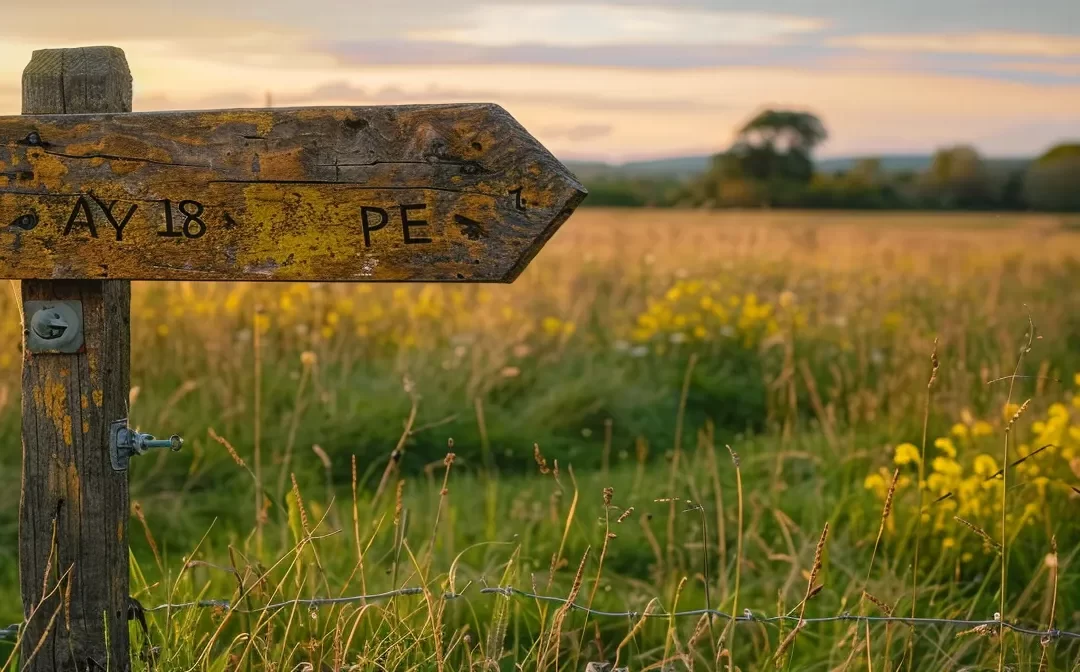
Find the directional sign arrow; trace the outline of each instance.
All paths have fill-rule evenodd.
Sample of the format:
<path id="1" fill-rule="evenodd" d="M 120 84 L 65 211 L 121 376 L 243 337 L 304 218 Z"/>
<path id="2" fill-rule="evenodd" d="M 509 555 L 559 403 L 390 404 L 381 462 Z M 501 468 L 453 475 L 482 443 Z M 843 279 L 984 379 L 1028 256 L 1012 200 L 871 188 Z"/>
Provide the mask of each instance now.
<path id="1" fill-rule="evenodd" d="M 586 196 L 581 183 L 502 108 L 487 104 L 0 117 L 0 278 L 170 280 L 425 281 L 511 282 Z"/>

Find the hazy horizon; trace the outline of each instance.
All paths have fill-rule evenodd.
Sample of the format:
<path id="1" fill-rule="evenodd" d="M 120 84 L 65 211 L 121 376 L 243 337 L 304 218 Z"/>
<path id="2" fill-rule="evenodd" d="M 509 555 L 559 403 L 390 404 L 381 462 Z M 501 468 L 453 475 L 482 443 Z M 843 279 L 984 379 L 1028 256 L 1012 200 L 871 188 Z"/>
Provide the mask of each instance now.
<path id="1" fill-rule="evenodd" d="M 615 162 L 710 154 L 726 148 L 736 127 L 762 106 L 781 106 L 809 110 L 821 116 L 832 134 L 820 157 L 928 153 L 945 144 L 970 143 L 987 156 L 1033 156 L 1059 141 L 1080 138 L 1080 2 L 1044 0 L 1038 8 L 998 0 L 857 4 L 823 0 L 811 8 L 796 0 L 751 3 L 746 0 L 670 0 L 661 4 L 632 0 L 503 2 L 464 0 L 451 6 L 431 0 L 358 3 L 346 0 L 289 1 L 191 0 L 182 3 L 102 0 L 92 8 L 75 0 L 47 0 L 8 7 L 0 36 L 0 114 L 18 114 L 20 73 L 34 49 L 108 43 L 125 49 L 135 78 L 135 110 L 262 107 L 269 93 L 276 106 L 339 105 L 488 101 L 502 104 L 557 155 L 564 159 Z"/>

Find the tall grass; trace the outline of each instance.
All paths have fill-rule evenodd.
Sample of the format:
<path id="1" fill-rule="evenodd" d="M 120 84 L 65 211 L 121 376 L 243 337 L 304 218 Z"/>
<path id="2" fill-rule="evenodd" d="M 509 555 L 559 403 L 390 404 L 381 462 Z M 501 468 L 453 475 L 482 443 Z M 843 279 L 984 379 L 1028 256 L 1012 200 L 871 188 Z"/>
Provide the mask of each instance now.
<path id="1" fill-rule="evenodd" d="M 184 433 L 189 452 L 137 460 L 131 490 L 145 534 L 133 537 L 133 596 L 146 606 L 224 598 L 233 608 L 172 608 L 147 614 L 148 634 L 137 633 L 137 668 L 215 670 L 576 669 L 601 660 L 640 669 L 760 669 L 778 662 L 792 669 L 959 669 L 964 666 L 1063 669 L 1080 654 L 1077 642 L 1000 635 L 1000 627 L 971 631 L 867 623 L 862 629 L 806 620 L 816 615 L 891 613 L 905 600 L 913 614 L 985 619 L 995 612 L 1029 625 L 1063 623 L 1080 607 L 1080 525 L 1073 513 L 1080 473 L 1065 453 L 1076 449 L 1073 373 L 1080 370 L 1077 334 L 1080 236 L 1060 231 L 1054 218 L 909 217 L 592 211 L 574 219 L 515 286 L 427 287 L 175 284 L 135 286 L 132 418 L 144 431 Z M 0 626 L 21 619 L 14 562 L 18 490 L 0 491 Z M 0 469 L 18 472 L 18 351 L 0 355 Z M 762 616 L 791 613 L 794 625 L 670 618 L 659 614 L 708 606 Z M 567 598 L 603 611 L 637 613 L 635 618 L 588 615 L 566 605 L 481 589 L 500 586 Z M 1031 313 L 1043 334 L 1017 362 L 1015 334 Z M 8 303 L 0 334 L 17 343 L 17 316 Z M 940 367 L 928 388 L 925 361 L 936 337 Z M 1010 442 L 1004 454 L 985 445 L 982 426 Z M 999 553 L 977 533 L 1000 524 Z M 387 599 L 304 602 L 389 592 Z M 916 463 L 900 447 L 921 437 Z M 1011 392 L 986 381 L 1008 379 Z"/>

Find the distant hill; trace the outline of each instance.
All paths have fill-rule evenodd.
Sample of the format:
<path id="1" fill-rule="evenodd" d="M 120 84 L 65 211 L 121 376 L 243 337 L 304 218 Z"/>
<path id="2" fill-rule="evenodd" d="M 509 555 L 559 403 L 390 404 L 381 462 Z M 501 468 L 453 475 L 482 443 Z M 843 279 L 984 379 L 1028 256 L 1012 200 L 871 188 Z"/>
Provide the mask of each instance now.
<path id="1" fill-rule="evenodd" d="M 588 180 L 599 178 L 624 177 L 646 177 L 676 179 L 683 179 L 693 177 L 707 171 L 713 155 L 700 155 L 631 162 L 620 164 L 612 164 L 597 162 L 567 161 L 566 165 L 579 179 Z"/>
<path id="2" fill-rule="evenodd" d="M 919 173 L 929 169 L 933 160 L 933 155 L 886 155 L 879 157 L 883 171 L 890 173 L 911 172 Z M 988 169 L 993 172 L 1007 172 L 1024 169 L 1034 159 L 1010 157 L 1003 158 L 985 157 L 984 162 Z M 818 171 L 825 173 L 837 173 L 851 170 L 859 159 L 867 157 L 839 157 L 819 160 L 816 165 Z"/>
<path id="3" fill-rule="evenodd" d="M 921 172 L 926 170 L 931 166 L 933 156 L 929 155 L 885 155 L 880 157 L 882 169 L 886 172 L 894 173 L 905 172 Z M 866 157 L 835 157 L 817 161 L 816 166 L 817 170 L 824 173 L 836 173 L 850 171 L 858 161 Z"/>
<path id="4" fill-rule="evenodd" d="M 567 161 L 566 165 L 580 179 L 587 182 L 599 179 L 626 178 L 656 178 L 682 180 L 694 177 L 706 171 L 711 163 L 712 155 L 678 157 L 614 164 L 599 162 Z M 907 172 L 922 172 L 930 168 L 933 158 L 930 154 L 914 154 L 910 155 L 880 155 L 883 170 L 890 173 Z M 850 170 L 861 157 L 824 158 L 817 162 L 817 170 L 826 173 L 836 173 Z M 992 158 L 986 158 L 986 163 L 992 170 L 1004 172 L 1024 168 L 1033 159 L 1023 158 Z"/>

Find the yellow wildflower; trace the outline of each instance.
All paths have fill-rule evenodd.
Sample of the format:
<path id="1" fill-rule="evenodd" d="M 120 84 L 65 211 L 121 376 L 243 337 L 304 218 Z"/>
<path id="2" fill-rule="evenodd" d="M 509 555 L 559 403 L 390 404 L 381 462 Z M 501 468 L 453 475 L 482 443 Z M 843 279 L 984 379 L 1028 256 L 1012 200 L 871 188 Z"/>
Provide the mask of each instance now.
<path id="1" fill-rule="evenodd" d="M 993 428 L 988 422 L 980 420 L 974 423 L 971 433 L 975 437 L 988 436 L 993 434 Z"/>
<path id="2" fill-rule="evenodd" d="M 998 467 L 995 458 L 987 454 L 980 454 L 974 461 L 974 472 L 983 478 L 987 478 L 998 471 Z"/>
<path id="3" fill-rule="evenodd" d="M 879 498 L 884 498 L 887 494 L 887 484 L 885 478 L 881 473 L 872 473 L 864 479 L 864 488 L 868 490 L 873 490 Z"/>
<path id="4" fill-rule="evenodd" d="M 944 437 L 942 438 L 938 438 L 935 442 L 934 446 L 951 458 L 955 458 L 957 454 L 955 446 L 951 439 Z"/>
<path id="5" fill-rule="evenodd" d="M 962 472 L 962 468 L 960 464 L 952 459 L 938 456 L 932 462 L 932 466 L 935 472 L 949 476 L 959 476 Z"/>
<path id="6" fill-rule="evenodd" d="M 896 447 L 894 459 L 895 464 L 900 465 L 905 465 L 911 463 L 916 463 L 920 462 L 919 450 L 916 446 L 910 443 L 904 443 Z"/>

